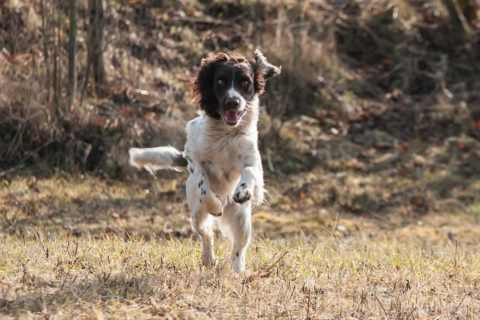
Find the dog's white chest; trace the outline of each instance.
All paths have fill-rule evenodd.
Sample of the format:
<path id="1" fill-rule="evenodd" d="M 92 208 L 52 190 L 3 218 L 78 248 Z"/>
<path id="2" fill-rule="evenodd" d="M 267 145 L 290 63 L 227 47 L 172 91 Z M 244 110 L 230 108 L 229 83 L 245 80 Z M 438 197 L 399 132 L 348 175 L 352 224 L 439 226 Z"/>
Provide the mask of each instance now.
<path id="1" fill-rule="evenodd" d="M 239 163 L 238 147 L 233 143 L 228 144 L 224 144 L 222 148 L 208 148 L 204 150 L 199 150 L 194 153 L 194 157 L 210 183 L 212 189 L 215 193 L 225 195 L 231 195 L 240 178 L 241 172 L 241 166 Z"/>
<path id="2" fill-rule="evenodd" d="M 260 161 L 258 154 L 256 142 L 256 131 L 254 126 L 247 132 L 234 131 L 230 128 L 212 126 L 207 124 L 208 119 L 204 117 L 198 117 L 190 122 L 187 126 L 187 142 L 185 146 L 185 154 L 190 160 L 194 175 L 200 172 L 206 176 L 213 192 L 218 195 L 228 196 L 232 196 L 234 190 L 240 179 L 242 170 L 247 166 L 251 166 Z"/>

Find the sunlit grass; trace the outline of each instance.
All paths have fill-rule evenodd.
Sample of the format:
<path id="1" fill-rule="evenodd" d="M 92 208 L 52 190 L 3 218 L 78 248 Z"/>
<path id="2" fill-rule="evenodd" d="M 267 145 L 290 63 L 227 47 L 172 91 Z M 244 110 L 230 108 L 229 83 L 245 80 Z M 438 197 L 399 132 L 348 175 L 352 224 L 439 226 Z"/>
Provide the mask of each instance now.
<path id="1" fill-rule="evenodd" d="M 230 244 L 217 233 L 215 248 L 219 263 L 214 269 L 202 267 L 200 242 L 191 230 L 183 189 L 183 176 L 173 182 L 169 179 L 117 181 L 90 175 L 67 175 L 58 173 L 48 178 L 35 178 L 27 173 L 4 182 L 0 191 L 1 234 L 0 239 L 0 314 L 8 318 L 182 318 L 203 319 L 310 318 L 327 319 L 350 318 L 385 318 L 406 319 L 453 318 L 472 319 L 480 310 L 480 265 L 478 215 L 478 203 L 473 203 L 456 212 L 439 212 L 416 217 L 393 214 L 382 216 L 358 216 L 317 206 L 315 198 L 325 191 L 312 184 L 307 194 L 280 198 L 269 207 L 259 208 L 253 216 L 254 234 L 247 256 L 247 272 L 236 276 L 230 266 Z M 364 178 L 364 188 L 372 188 L 381 180 Z M 270 181 L 271 188 L 278 186 L 279 181 Z"/>
<path id="2" fill-rule="evenodd" d="M 400 240 L 394 234 L 380 234 L 372 238 L 356 236 L 344 238 L 298 236 L 287 239 L 254 240 L 249 249 L 246 275 L 234 275 L 229 265 L 229 249 L 227 241 L 222 241 L 217 250 L 219 265 L 211 270 L 200 266 L 200 249 L 195 239 L 133 239 L 127 240 L 116 237 L 92 238 L 72 238 L 66 235 L 49 236 L 36 233 L 23 239 L 13 236 L 6 236 L 1 239 L 0 260 L 0 287 L 3 293 L 1 302 L 3 315 L 37 317 L 75 314 L 81 317 L 95 317 L 101 314 L 110 317 L 151 317 L 155 316 L 221 318 L 291 317 L 295 318 L 316 317 L 324 318 L 361 317 L 407 318 L 408 314 L 415 318 L 440 316 L 470 318 L 479 311 L 477 283 L 480 279 L 480 255 L 472 246 L 447 242 L 437 243 Z"/>

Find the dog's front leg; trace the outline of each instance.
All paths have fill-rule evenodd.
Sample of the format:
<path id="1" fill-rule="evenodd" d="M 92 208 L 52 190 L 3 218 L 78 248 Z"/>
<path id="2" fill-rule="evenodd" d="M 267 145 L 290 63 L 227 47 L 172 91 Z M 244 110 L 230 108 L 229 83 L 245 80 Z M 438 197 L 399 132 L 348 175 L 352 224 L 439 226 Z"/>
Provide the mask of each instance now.
<path id="1" fill-rule="evenodd" d="M 215 216 L 221 216 L 223 213 L 223 204 L 219 198 L 214 194 L 209 185 L 208 180 L 202 173 L 198 183 L 198 190 L 200 197 L 199 197 L 201 205 L 204 207 L 207 212 Z"/>
<path id="2" fill-rule="evenodd" d="M 236 212 L 228 217 L 230 219 L 231 231 L 233 238 L 233 243 L 231 257 L 231 261 L 232 267 L 235 273 L 244 272 L 245 270 L 245 264 L 246 252 L 250 241 L 251 231 L 251 216 L 252 204 L 248 202 L 241 205 L 239 204 L 231 204 L 235 207 Z"/>

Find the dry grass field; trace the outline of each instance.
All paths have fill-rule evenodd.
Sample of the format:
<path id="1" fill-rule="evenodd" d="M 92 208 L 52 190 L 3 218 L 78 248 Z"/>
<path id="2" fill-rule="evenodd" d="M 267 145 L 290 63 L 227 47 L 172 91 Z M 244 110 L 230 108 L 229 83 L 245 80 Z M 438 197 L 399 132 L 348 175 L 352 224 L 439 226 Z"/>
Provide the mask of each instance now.
<path id="1" fill-rule="evenodd" d="M 156 318 L 179 319 L 281 319 L 474 319 L 480 311 L 480 254 L 478 250 L 480 235 L 479 223 L 469 210 L 464 212 L 428 214 L 418 218 L 397 214 L 378 217 L 362 216 L 319 209 L 310 215 L 300 214 L 292 204 L 289 212 L 278 213 L 267 207 L 259 208 L 253 217 L 254 237 L 247 254 L 247 272 L 241 275 L 234 275 L 229 264 L 229 243 L 217 234 L 218 266 L 209 270 L 201 266 L 199 241 L 191 232 L 181 184 L 184 177 L 177 179 L 118 181 L 80 174 L 68 175 L 57 172 L 48 177 L 35 179 L 26 175 L 3 183 L 0 194 L 2 209 L 2 232 L 0 236 L 0 314 L 2 318 L 39 319 L 89 318 L 98 319 L 143 319 Z M 171 186 L 162 188 L 169 181 L 175 181 Z"/>

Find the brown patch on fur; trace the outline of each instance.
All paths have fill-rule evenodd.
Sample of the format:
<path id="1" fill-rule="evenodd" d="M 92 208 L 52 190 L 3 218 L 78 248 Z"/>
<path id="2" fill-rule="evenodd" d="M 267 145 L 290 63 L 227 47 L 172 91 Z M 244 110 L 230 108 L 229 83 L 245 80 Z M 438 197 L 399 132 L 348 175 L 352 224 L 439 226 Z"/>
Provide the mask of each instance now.
<path id="1" fill-rule="evenodd" d="M 266 80 L 265 76 L 262 70 L 259 69 L 261 68 L 255 68 L 254 71 L 254 88 L 255 92 L 259 95 L 263 93 L 265 88 Z"/>

